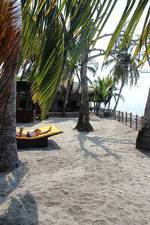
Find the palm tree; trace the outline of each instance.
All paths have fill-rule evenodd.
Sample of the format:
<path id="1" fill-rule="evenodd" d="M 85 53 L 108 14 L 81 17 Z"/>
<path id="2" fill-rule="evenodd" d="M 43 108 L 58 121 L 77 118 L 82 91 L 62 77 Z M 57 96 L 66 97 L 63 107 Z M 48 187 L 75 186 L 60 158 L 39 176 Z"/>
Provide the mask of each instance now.
<path id="1" fill-rule="evenodd" d="M 19 53 L 20 43 L 20 26 L 19 22 L 20 18 L 19 17 L 18 10 L 19 10 L 15 4 L 16 0 L 7 1 L 9 0 L 0 1 L 0 15 L 4 15 L 0 17 L 0 27 L 2 32 L 0 34 L 0 81 L 0 140 L 0 171 L 2 171 L 15 168 L 18 163 L 18 159 L 16 141 L 16 137 L 15 108 L 15 88 L 16 90 L 15 81 L 15 75 L 17 71 L 17 62 Z"/>
<path id="2" fill-rule="evenodd" d="M 94 130 L 89 120 L 89 101 L 88 84 L 87 71 L 88 63 L 91 58 L 90 57 L 90 49 L 92 49 L 99 38 L 101 34 L 103 28 L 107 21 L 109 16 L 110 16 L 113 9 L 115 5 L 115 1 L 112 1 L 112 6 L 109 1 L 103 1 L 103 5 L 100 1 L 97 2 L 97 6 L 95 9 L 95 14 L 94 12 L 93 16 L 89 10 L 89 15 L 90 17 L 88 23 L 86 27 L 85 26 L 81 27 L 82 37 L 78 43 L 77 41 L 76 47 L 77 45 L 77 49 L 82 50 L 82 52 L 80 60 L 81 68 L 80 72 L 81 88 L 81 102 L 80 107 L 79 116 L 77 124 L 75 128 L 76 129 L 80 131 L 85 131 L 89 132 Z"/>
<path id="3" fill-rule="evenodd" d="M 131 60 L 131 56 L 128 52 L 128 49 L 125 47 L 121 49 L 121 50 L 118 54 L 115 60 L 116 62 L 116 63 L 111 72 L 113 72 L 112 73 L 115 83 L 117 83 L 121 82 L 121 85 L 119 91 L 118 97 L 115 104 L 114 109 L 115 110 L 117 108 L 122 91 L 123 87 L 129 83 L 130 83 L 131 86 L 136 84 L 139 78 L 139 74 L 136 63 Z"/>
<path id="4" fill-rule="evenodd" d="M 80 73 L 81 66 L 79 61 L 78 63 L 77 61 L 76 65 L 72 65 L 71 60 L 69 61 L 67 61 L 66 69 L 64 71 L 65 75 L 63 76 L 62 85 L 63 86 L 64 86 L 63 83 L 66 85 L 67 83 L 67 88 L 63 88 L 65 89 L 64 93 L 62 90 L 62 92 L 64 95 L 63 113 L 65 116 L 66 108 L 67 104 L 69 95 L 71 88 L 70 88 L 74 82 L 75 75 L 78 79 L 78 87 L 76 91 L 77 92 L 79 91 L 81 84 L 79 72 Z M 87 69 L 94 77 L 96 73 L 96 72 L 98 68 L 98 62 L 97 64 L 94 60 L 90 60 L 87 65 Z M 89 78 L 88 77 L 88 81 L 91 82 Z"/>
<path id="5" fill-rule="evenodd" d="M 93 93 L 92 100 L 93 101 L 97 103 L 98 103 L 97 108 L 97 116 L 99 111 L 100 105 L 102 103 L 104 103 L 105 107 L 106 107 L 108 103 L 108 108 L 109 108 L 112 97 L 114 97 L 115 100 L 117 95 L 118 96 L 117 92 L 116 94 L 117 89 L 115 85 L 114 79 L 110 76 L 108 76 L 101 79 L 99 76 L 97 80 L 96 79 L 92 85 L 92 89 Z"/>
<path id="6" fill-rule="evenodd" d="M 133 49 L 132 60 L 134 62 L 139 53 L 142 51 L 143 53 L 140 58 L 139 66 L 143 66 L 146 61 L 150 64 L 149 56 L 150 54 L 150 9 L 149 0 L 139 0 L 138 2 L 136 1 L 127 1 L 127 4 L 121 19 L 118 24 L 114 33 L 113 34 L 111 39 L 107 48 L 105 59 L 107 59 L 108 56 L 112 50 L 119 35 L 123 27 L 126 22 L 129 15 L 132 15 L 122 40 L 119 46 L 120 50 L 123 46 L 129 46 L 135 30 L 136 29 L 141 17 L 145 14 L 145 19 L 141 33 L 137 43 L 136 48 Z M 140 130 L 137 137 L 136 146 L 138 148 L 142 148 L 150 150 L 150 90 L 149 92 L 145 109 L 144 116 L 145 126 L 143 130 L 142 128 L 142 133 Z M 135 3 L 137 4 L 135 8 Z"/>
<path id="7" fill-rule="evenodd" d="M 93 128 L 89 121 L 89 101 L 88 84 L 87 73 L 88 55 L 88 49 L 86 50 L 84 50 L 84 52 L 82 56 L 81 63 L 80 77 L 81 81 L 81 101 L 80 105 L 79 116 L 77 124 L 75 128 L 76 129 L 80 131 L 93 131 Z"/>

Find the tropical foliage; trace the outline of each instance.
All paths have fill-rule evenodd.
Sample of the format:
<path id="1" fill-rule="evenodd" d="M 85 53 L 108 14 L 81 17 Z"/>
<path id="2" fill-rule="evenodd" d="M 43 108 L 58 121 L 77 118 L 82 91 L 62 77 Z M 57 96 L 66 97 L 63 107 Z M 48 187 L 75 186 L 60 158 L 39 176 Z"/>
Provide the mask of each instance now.
<path id="1" fill-rule="evenodd" d="M 130 50 L 125 47 L 124 47 L 115 55 L 112 56 L 114 57 L 110 59 L 104 64 L 109 65 L 113 63 L 115 64 L 111 70 L 111 73 L 115 83 L 119 84 L 121 83 L 118 97 L 116 103 L 114 107 L 114 111 L 116 109 L 119 101 L 120 95 L 121 97 L 122 90 L 124 86 L 130 84 L 130 86 L 136 85 L 139 78 L 139 72 L 137 66 L 138 68 L 138 60 L 136 63 L 136 59 L 133 61 L 132 62 L 131 55 L 129 52 Z"/>
<path id="2" fill-rule="evenodd" d="M 63 73 L 62 73 L 66 63 L 66 59 L 69 58 L 72 66 L 79 60 L 85 48 L 87 48 L 87 39 L 89 43 L 94 37 L 95 41 L 92 45 L 95 43 L 101 32 L 109 16 L 116 4 L 116 1 L 101 1 L 97 0 L 67 1 L 66 0 L 58 1 L 32 1 L 27 0 L 22 2 L 23 12 L 23 31 L 22 48 L 20 60 L 20 66 L 32 61 L 32 67 L 30 71 L 29 78 L 33 85 L 33 100 L 38 101 L 42 111 L 42 117 L 44 117 L 49 109 L 55 95 Z"/>
<path id="3" fill-rule="evenodd" d="M 116 85 L 112 76 L 108 76 L 101 79 L 99 76 L 97 80 L 95 80 L 91 88 L 93 93 L 92 100 L 94 102 L 99 103 L 99 106 L 103 102 L 106 108 L 107 104 L 109 108 L 110 104 L 110 103 L 113 97 L 115 101 L 119 93 L 117 93 L 118 89 L 117 89 Z"/>
<path id="4" fill-rule="evenodd" d="M 73 67 L 79 61 L 84 50 L 89 45 L 94 46 L 102 31 L 112 11 L 117 4 L 117 1 L 96 1 L 92 0 L 88 1 L 85 0 L 81 1 L 65 1 L 67 0 L 48 2 L 50 1 L 31 1 L 27 0 L 22 2 L 23 10 L 23 41 L 20 61 L 22 66 L 28 62 L 32 62 L 32 68 L 29 75 L 30 79 L 33 83 L 33 99 L 39 102 L 42 112 L 42 117 L 44 117 L 49 109 L 54 97 L 63 74 L 63 70 L 66 64 L 66 60 L 70 60 L 70 67 Z M 127 1 L 126 9 L 124 11 L 121 22 L 119 24 L 112 38 L 107 50 L 106 57 L 113 47 L 114 44 L 125 23 L 127 18 L 134 8 L 135 4 L 135 1 Z M 127 42 L 127 38 L 133 23 L 132 32 L 135 30 L 138 20 L 144 11 L 148 1 L 143 1 L 142 5 L 140 0 L 137 9 L 133 12 L 137 13 L 140 8 L 140 14 L 128 25 L 125 35 L 120 44 L 120 48 L 125 43 L 129 45 L 131 40 L 131 32 Z M 146 19 L 144 28 L 147 30 L 147 19 Z M 145 33 L 144 40 L 148 36 Z"/>

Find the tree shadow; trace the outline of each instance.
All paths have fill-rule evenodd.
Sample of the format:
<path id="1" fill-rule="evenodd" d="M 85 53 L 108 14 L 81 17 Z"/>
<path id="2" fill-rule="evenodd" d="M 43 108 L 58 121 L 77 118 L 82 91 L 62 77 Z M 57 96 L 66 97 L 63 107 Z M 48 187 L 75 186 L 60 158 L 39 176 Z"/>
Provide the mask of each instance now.
<path id="1" fill-rule="evenodd" d="M 4 202 L 7 198 L 9 194 L 15 190 L 19 185 L 25 175 L 27 171 L 27 169 L 24 164 L 20 162 L 20 163 L 19 167 L 10 172 L 0 173 L 0 204 Z"/>
<path id="2" fill-rule="evenodd" d="M 26 192 L 26 193 L 16 195 L 15 197 L 11 197 L 11 199 L 7 202 L 9 206 L 8 209 L 2 210 L 2 212 L 0 214 L 0 225 L 38 225 L 38 220 L 37 205 L 35 200 L 33 196 L 30 192 Z"/>
<path id="3" fill-rule="evenodd" d="M 92 153 L 89 149 L 85 147 L 85 141 L 87 140 L 91 142 L 89 143 L 93 143 L 94 146 L 98 146 L 102 148 L 102 150 L 106 152 L 107 155 L 111 156 L 116 159 L 116 160 L 121 161 L 121 156 L 120 156 L 116 153 L 112 151 L 112 149 L 105 145 L 108 144 L 129 144 L 134 146 L 136 144 L 132 141 L 123 139 L 120 140 L 112 138 L 105 138 L 97 136 L 93 136 L 93 137 L 88 136 L 89 133 L 85 132 L 82 132 L 77 135 L 78 140 L 81 147 L 81 151 L 84 152 L 85 157 L 87 157 L 89 156 L 97 160 L 98 159 L 98 155 L 94 153 Z"/>
<path id="4" fill-rule="evenodd" d="M 81 152 L 85 154 L 83 155 L 87 158 L 88 157 L 94 158 L 92 159 L 98 160 L 98 158 L 97 154 L 96 154 L 92 152 L 88 149 L 85 147 L 85 141 L 89 138 L 85 135 L 89 134 L 85 132 L 82 132 L 82 135 L 80 135 L 80 132 L 77 136 L 79 143 Z"/>

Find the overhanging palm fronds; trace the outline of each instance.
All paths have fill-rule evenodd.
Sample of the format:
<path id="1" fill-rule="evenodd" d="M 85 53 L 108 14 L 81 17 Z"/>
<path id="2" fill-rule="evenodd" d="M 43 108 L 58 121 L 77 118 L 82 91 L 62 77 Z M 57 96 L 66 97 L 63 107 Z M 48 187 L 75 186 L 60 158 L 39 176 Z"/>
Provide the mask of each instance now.
<path id="1" fill-rule="evenodd" d="M 20 21 L 21 19 L 19 15 L 19 8 L 17 7 L 16 0 L 3 0 L 5 1 L 0 1 L 0 49 L 0 108 L 6 106 L 9 95 L 11 89 L 11 85 L 15 75 L 18 57 L 19 52 L 20 40 Z"/>
<path id="2" fill-rule="evenodd" d="M 49 3 L 49 1 L 35 1 L 33 6 L 32 1 L 28 1 L 24 4 L 23 13 L 23 39 L 22 44 L 21 59 L 20 64 L 24 64 L 26 61 L 33 60 L 33 64 L 31 70 L 29 74 L 29 79 L 32 83 L 33 100 L 39 103 L 42 113 L 42 118 L 44 118 L 49 110 L 57 90 L 58 84 L 60 83 L 63 66 L 65 61 L 64 52 L 64 32 L 63 25 L 61 19 L 59 15 L 60 13 L 58 8 L 56 4 Z"/>
<path id="3" fill-rule="evenodd" d="M 134 0 L 128 0 L 120 21 L 119 22 L 114 32 L 107 48 L 105 59 L 107 59 L 107 58 L 112 50 L 114 45 L 120 34 L 124 26 L 130 15 L 132 17 L 131 18 L 128 25 L 122 40 L 119 46 L 121 50 L 124 45 L 128 48 L 131 42 L 131 40 L 138 25 L 141 18 L 145 15 L 145 20 L 142 30 L 141 28 L 141 33 L 138 42 L 137 46 L 134 50 L 133 56 L 133 60 L 135 59 L 140 52 L 143 46 L 144 47 L 145 45 L 145 52 L 141 61 L 140 65 L 142 65 L 147 61 L 145 60 L 149 60 L 150 48 L 150 4 L 149 0 L 139 0 L 138 3 Z"/>
<path id="4" fill-rule="evenodd" d="M 72 1 L 62 0 L 48 1 L 50 0 L 36 0 L 38 1 L 22 0 L 23 11 L 23 35 L 22 48 L 20 60 L 20 65 L 22 65 L 31 59 L 34 61 L 32 69 L 30 73 L 30 79 L 33 83 L 33 94 L 34 100 L 38 101 L 42 111 L 42 117 L 44 117 L 48 111 L 56 92 L 62 76 L 62 71 L 69 51 L 75 48 L 76 50 L 72 56 L 72 65 L 75 65 L 80 58 L 85 46 L 85 34 L 90 42 L 89 36 L 94 36 L 100 32 L 98 29 L 101 24 L 101 30 L 114 7 L 117 1 L 113 0 L 110 5 L 110 0 L 105 1 L 93 0 Z M 94 23 L 91 23 L 92 19 Z"/>

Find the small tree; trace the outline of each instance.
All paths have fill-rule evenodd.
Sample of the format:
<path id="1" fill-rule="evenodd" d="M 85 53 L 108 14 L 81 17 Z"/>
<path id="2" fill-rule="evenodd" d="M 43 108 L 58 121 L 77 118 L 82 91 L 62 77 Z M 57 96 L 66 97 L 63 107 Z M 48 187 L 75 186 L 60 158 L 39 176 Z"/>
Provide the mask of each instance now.
<path id="1" fill-rule="evenodd" d="M 101 102 L 102 104 L 103 102 L 106 108 L 107 104 L 109 109 L 111 98 L 114 97 L 115 100 L 118 94 L 116 93 L 117 89 L 115 85 L 115 83 L 112 77 L 110 76 L 108 76 L 102 79 L 99 77 L 98 76 L 98 80 L 95 80 L 92 86 L 93 94 L 92 100 L 97 103 L 98 103 L 96 112 L 98 117 L 98 114 Z"/>

